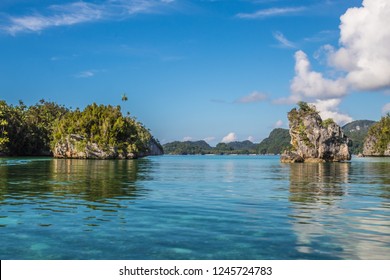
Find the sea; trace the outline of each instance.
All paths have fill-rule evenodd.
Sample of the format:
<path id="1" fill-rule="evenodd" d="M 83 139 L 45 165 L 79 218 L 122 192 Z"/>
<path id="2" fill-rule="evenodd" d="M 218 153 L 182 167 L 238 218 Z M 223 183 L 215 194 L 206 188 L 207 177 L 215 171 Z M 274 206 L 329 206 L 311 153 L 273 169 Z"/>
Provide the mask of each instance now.
<path id="1" fill-rule="evenodd" d="M 369 260 L 390 259 L 390 158 L 353 158 L 350 162 L 336 163 L 307 163 L 281 164 L 278 156 L 236 155 L 171 156 L 165 155 L 132 160 L 88 160 L 37 158 L 0 158 L 0 259 L 7 260 L 225 260 Z"/>

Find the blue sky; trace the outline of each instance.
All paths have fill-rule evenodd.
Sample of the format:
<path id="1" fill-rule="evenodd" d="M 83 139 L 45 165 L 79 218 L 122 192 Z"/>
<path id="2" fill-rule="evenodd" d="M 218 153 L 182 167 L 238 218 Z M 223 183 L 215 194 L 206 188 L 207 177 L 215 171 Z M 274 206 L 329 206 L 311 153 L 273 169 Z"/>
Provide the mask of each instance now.
<path id="1" fill-rule="evenodd" d="M 293 1 L 265 0 L 94 0 L 34 0 L 1 0 L 0 5 L 0 98 L 14 105 L 21 99 L 27 104 L 33 104 L 42 98 L 76 108 L 82 108 L 93 102 L 104 104 L 120 104 L 125 112 L 129 112 L 148 127 L 162 143 L 177 140 L 206 140 L 213 145 L 221 141 L 243 140 L 262 141 L 274 127 L 288 127 L 286 114 L 299 99 L 314 103 L 325 117 L 332 117 L 342 124 L 357 119 L 378 119 L 390 109 L 390 55 L 388 49 L 390 42 L 390 5 L 387 0 L 359 0 L 315 0 Z M 123 92 L 130 99 L 125 103 L 121 102 Z"/>

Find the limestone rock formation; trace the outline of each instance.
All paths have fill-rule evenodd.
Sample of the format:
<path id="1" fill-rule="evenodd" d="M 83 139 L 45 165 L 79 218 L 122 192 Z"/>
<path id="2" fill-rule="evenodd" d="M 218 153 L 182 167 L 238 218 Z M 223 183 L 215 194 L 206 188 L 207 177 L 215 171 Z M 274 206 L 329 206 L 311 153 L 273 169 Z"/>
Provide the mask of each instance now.
<path id="1" fill-rule="evenodd" d="M 390 156 L 390 114 L 385 115 L 382 119 L 371 127 L 365 140 L 363 148 L 363 156 Z"/>
<path id="2" fill-rule="evenodd" d="M 388 143 L 386 148 L 383 150 L 378 149 L 377 146 L 378 142 L 378 138 L 373 135 L 368 135 L 366 139 L 365 140 L 363 150 L 363 156 L 390 156 L 390 142 Z"/>
<path id="3" fill-rule="evenodd" d="M 349 140 L 344 134 L 341 128 L 334 121 L 330 119 L 323 121 L 314 106 L 309 105 L 300 101 L 298 110 L 294 108 L 288 114 L 292 149 L 283 153 L 281 157 L 281 162 L 287 163 L 294 162 L 331 162 L 346 161 L 351 159 L 351 157 L 348 146 Z"/>
<path id="4" fill-rule="evenodd" d="M 152 138 L 149 142 L 149 147 L 144 151 L 138 153 L 132 152 L 127 152 L 120 150 L 116 147 L 110 146 L 102 147 L 95 143 L 87 142 L 83 136 L 76 134 L 71 134 L 61 140 L 54 145 L 53 153 L 54 157 L 59 158 L 66 158 L 89 159 L 133 159 L 146 156 L 153 155 L 162 155 L 163 151 L 158 143 Z"/>

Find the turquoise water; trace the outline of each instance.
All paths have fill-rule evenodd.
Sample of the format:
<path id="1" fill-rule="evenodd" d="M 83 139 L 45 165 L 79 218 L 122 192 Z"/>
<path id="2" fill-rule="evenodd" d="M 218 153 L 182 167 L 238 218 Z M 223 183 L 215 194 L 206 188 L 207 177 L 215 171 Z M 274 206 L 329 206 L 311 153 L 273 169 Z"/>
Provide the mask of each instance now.
<path id="1" fill-rule="evenodd" d="M 65 160 L 34 158 L 0 158 L 0 259 L 390 259 L 390 159 L 372 158 L 355 158 L 349 163 L 305 164 L 281 164 L 278 157 L 270 156 L 162 156 L 130 161 Z"/>

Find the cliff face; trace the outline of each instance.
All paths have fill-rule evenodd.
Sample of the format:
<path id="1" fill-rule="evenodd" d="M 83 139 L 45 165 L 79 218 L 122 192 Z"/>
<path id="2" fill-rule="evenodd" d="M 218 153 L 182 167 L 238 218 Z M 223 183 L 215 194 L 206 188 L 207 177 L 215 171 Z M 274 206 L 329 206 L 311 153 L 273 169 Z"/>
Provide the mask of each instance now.
<path id="1" fill-rule="evenodd" d="M 341 128 L 331 120 L 327 120 L 323 121 L 315 108 L 305 103 L 301 103 L 300 108 L 291 110 L 288 114 L 292 149 L 282 154 L 281 159 L 282 162 L 333 162 L 350 160 L 351 157 L 348 146 L 349 140 L 344 134 Z"/>
<path id="2" fill-rule="evenodd" d="M 368 135 L 364 142 L 363 153 L 364 156 L 390 156 L 390 143 L 388 143 L 386 148 L 382 151 L 380 151 L 377 147 L 378 142 L 378 138 L 373 135 Z"/>
<path id="3" fill-rule="evenodd" d="M 127 151 L 114 146 L 109 146 L 103 147 L 96 143 L 86 142 L 86 139 L 82 136 L 75 134 L 71 134 L 59 141 L 54 145 L 53 153 L 54 157 L 59 158 L 66 158 L 89 159 L 133 159 L 146 156 L 153 155 L 162 155 L 163 151 L 158 143 L 152 138 L 148 144 L 148 148 L 141 152 L 127 152 Z"/>
<path id="4" fill-rule="evenodd" d="M 379 122 L 375 124 L 370 128 L 367 136 L 364 143 L 363 152 L 363 156 L 390 156 L 390 113 L 382 118 Z"/>

